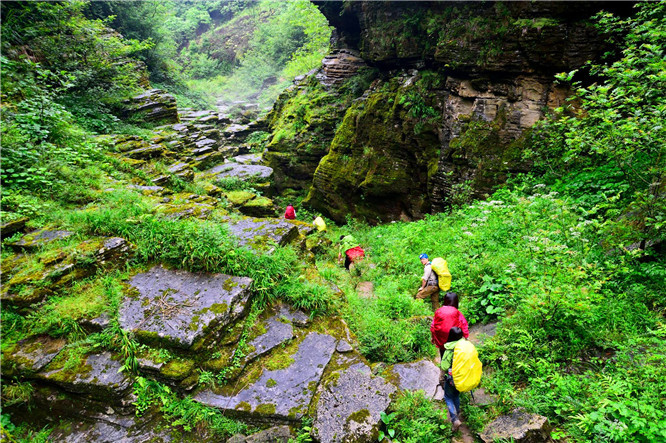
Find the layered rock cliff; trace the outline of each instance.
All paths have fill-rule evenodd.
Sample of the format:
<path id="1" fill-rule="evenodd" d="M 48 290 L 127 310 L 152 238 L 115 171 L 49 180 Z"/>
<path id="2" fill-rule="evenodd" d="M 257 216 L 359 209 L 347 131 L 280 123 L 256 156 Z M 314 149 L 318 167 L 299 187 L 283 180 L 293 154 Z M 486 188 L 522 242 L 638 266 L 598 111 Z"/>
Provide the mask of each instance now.
<path id="1" fill-rule="evenodd" d="M 571 70 L 599 57 L 608 48 L 589 18 L 603 6 L 598 3 L 534 2 L 315 2 L 334 28 L 331 55 L 325 59 L 322 67 L 282 96 L 273 111 L 271 122 L 272 137 L 266 157 L 280 179 L 279 187 L 309 190 L 305 203 L 340 222 L 349 214 L 375 222 L 418 218 L 427 213 L 445 210 L 455 203 L 492 192 L 509 174 L 530 169 L 522 154 L 529 145 L 529 129 L 550 109 L 563 105 L 569 91 L 554 82 L 554 73 Z M 615 10 L 628 8 L 628 3 L 610 4 Z"/>

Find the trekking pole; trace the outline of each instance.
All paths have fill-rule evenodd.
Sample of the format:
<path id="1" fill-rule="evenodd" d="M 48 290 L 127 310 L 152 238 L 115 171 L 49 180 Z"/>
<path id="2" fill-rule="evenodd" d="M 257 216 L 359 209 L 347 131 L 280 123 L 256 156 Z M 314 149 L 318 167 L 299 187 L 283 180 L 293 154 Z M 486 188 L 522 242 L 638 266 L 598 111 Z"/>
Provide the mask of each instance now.
<path id="1" fill-rule="evenodd" d="M 434 400 L 437 393 L 438 388 L 442 385 L 438 383 L 436 386 L 435 391 L 432 396 L 433 401 Z"/>

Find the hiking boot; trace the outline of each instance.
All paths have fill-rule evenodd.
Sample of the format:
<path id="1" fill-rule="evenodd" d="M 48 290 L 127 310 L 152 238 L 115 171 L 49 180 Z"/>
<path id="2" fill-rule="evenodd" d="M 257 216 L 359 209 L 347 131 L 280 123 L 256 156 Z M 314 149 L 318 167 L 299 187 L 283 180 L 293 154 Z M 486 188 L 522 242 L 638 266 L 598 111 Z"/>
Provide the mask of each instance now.
<path id="1" fill-rule="evenodd" d="M 453 422 L 452 426 L 452 430 L 455 432 L 461 425 L 462 424 L 460 420 L 458 419 L 457 419 Z"/>

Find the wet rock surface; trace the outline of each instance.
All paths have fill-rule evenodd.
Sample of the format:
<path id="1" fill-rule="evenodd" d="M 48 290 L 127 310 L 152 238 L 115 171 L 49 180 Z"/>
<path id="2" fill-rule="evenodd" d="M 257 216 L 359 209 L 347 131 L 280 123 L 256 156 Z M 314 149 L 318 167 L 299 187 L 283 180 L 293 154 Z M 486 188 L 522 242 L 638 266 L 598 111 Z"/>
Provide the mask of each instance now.
<path id="1" fill-rule="evenodd" d="M 41 372 L 37 374 L 38 378 L 59 385 L 69 392 L 86 394 L 94 397 L 101 396 L 107 396 L 111 398 L 119 398 L 125 395 L 131 387 L 133 381 L 120 369 L 124 366 L 121 361 L 108 352 L 88 355 L 82 365 L 72 369 L 65 367 L 63 362 L 52 362 Z"/>
<path id="2" fill-rule="evenodd" d="M 431 398 L 437 400 L 443 400 L 443 391 L 442 387 L 438 387 L 439 382 L 440 370 L 436 365 L 429 360 L 425 359 L 416 362 L 399 364 L 394 365 L 391 369 L 396 377 L 396 385 L 399 389 L 413 391 L 422 390 L 427 398 Z"/>
<path id="3" fill-rule="evenodd" d="M 23 236 L 22 238 L 15 242 L 9 243 L 9 245 L 16 249 L 27 250 L 35 250 L 52 242 L 65 239 L 74 235 L 74 232 L 63 230 L 58 230 L 45 229 L 41 230 L 33 231 Z"/>
<path id="4" fill-rule="evenodd" d="M 245 358 L 248 362 L 265 354 L 280 345 L 290 340 L 294 337 L 294 332 L 292 324 L 281 320 L 279 314 L 269 318 L 266 322 L 265 326 L 265 332 L 249 342 L 249 346 L 254 349 Z"/>
<path id="5" fill-rule="evenodd" d="M 213 175 L 219 178 L 232 177 L 243 179 L 254 177 L 258 179 L 269 179 L 273 173 L 273 169 L 269 167 L 257 165 L 232 163 L 228 163 L 216 166 L 205 173 Z"/>
<path id="6" fill-rule="evenodd" d="M 169 122 L 174 123 L 178 122 L 178 115 L 175 97 L 162 90 L 156 89 L 151 89 L 130 99 L 125 103 L 127 108 L 125 114 L 127 118 L 135 118 L 150 122 Z"/>
<path id="7" fill-rule="evenodd" d="M 298 228 L 292 224 L 280 219 L 264 219 L 248 217 L 236 220 L 228 219 L 227 226 L 231 234 L 237 238 L 241 246 L 248 246 L 260 249 L 265 248 L 273 242 L 281 246 L 286 244 L 298 237 Z"/>
<path id="8" fill-rule="evenodd" d="M 0 234 L 2 238 L 8 237 L 18 232 L 23 232 L 26 224 L 29 220 L 27 217 L 21 217 L 16 219 L 8 221 L 3 221 L 0 225 Z"/>
<path id="9" fill-rule="evenodd" d="M 347 49 L 339 49 L 326 56 L 322 62 L 322 68 L 321 72 L 317 74 L 317 79 L 323 84 L 327 86 L 342 84 L 347 79 L 351 77 L 362 67 L 366 65 L 365 61 L 361 57 L 358 51 Z"/>
<path id="10" fill-rule="evenodd" d="M 166 346 L 188 349 L 200 347 L 207 336 L 237 319 L 245 312 L 247 303 L 251 295 L 252 279 L 221 274 L 198 274 L 185 271 L 170 270 L 157 265 L 148 272 L 135 275 L 129 282 L 135 293 L 127 295 L 119 310 L 119 321 L 122 328 L 128 331 L 134 331 L 138 340 L 145 342 L 157 342 Z"/>
<path id="11" fill-rule="evenodd" d="M 484 442 L 489 443 L 500 439 L 524 443 L 537 443 L 551 441 L 548 430 L 547 418 L 536 414 L 531 414 L 519 409 L 515 409 L 511 414 L 507 415 L 501 416 L 486 426 L 480 436 Z"/>
<path id="12" fill-rule="evenodd" d="M 246 154 L 231 158 L 230 161 L 235 162 L 240 164 L 255 165 L 261 165 L 262 161 L 262 154 Z"/>
<path id="13" fill-rule="evenodd" d="M 289 427 L 290 426 L 276 426 L 249 436 L 236 435 L 227 441 L 227 443 L 288 443 L 294 436 Z"/>
<path id="14" fill-rule="evenodd" d="M 9 348 L 4 350 L 2 354 L 2 371 L 4 375 L 11 375 L 16 372 L 27 374 L 38 372 L 51 362 L 54 358 L 62 349 L 67 342 L 63 339 L 54 339 L 47 336 L 27 338 L 18 342 Z"/>
<path id="15" fill-rule="evenodd" d="M 485 340 L 492 337 L 496 334 L 498 322 L 491 322 L 493 323 L 481 324 L 476 324 L 472 325 L 469 329 L 469 340 L 473 342 L 476 345 L 483 344 Z"/>
<path id="16" fill-rule="evenodd" d="M 174 433 L 167 428 L 167 423 L 151 417 L 137 417 L 133 415 L 123 415 L 113 412 L 109 414 L 105 414 L 99 417 L 93 417 L 59 424 L 54 430 L 50 436 L 53 441 L 69 443 L 85 443 L 89 442 L 104 443 L 119 443 L 142 442 L 163 443 L 170 442 L 191 441 L 192 436 L 178 432 Z M 196 441 L 214 441 L 216 440 L 196 435 Z"/>
<path id="17" fill-rule="evenodd" d="M 336 340 L 333 336 L 317 333 L 311 333 L 298 345 L 298 349 L 294 354 L 287 356 L 285 363 L 288 367 L 281 369 L 262 371 L 258 378 L 237 393 L 229 394 L 217 393 L 212 390 L 205 390 L 198 393 L 194 396 L 195 401 L 232 413 L 250 415 L 256 419 L 275 419 L 291 421 L 300 419 L 306 412 L 314 394 L 315 389 L 331 357 L 335 351 Z"/>
<path id="18" fill-rule="evenodd" d="M 386 410 L 391 401 L 390 396 L 397 388 L 380 377 L 374 377 L 371 373 L 369 366 L 359 361 L 332 373 L 322 383 L 318 389 L 318 400 L 315 406 L 316 416 L 313 423 L 313 431 L 321 443 L 356 441 L 377 441 L 380 423 L 380 413 Z M 337 357 L 344 362 L 347 357 Z"/>

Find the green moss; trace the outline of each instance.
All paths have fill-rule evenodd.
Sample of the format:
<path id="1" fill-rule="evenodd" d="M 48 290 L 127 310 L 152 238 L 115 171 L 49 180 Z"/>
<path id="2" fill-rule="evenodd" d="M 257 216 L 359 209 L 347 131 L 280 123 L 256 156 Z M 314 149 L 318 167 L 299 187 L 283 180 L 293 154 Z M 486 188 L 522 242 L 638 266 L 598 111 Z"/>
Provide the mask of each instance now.
<path id="1" fill-rule="evenodd" d="M 160 370 L 160 374 L 165 377 L 170 379 L 181 380 L 185 378 L 190 374 L 194 367 L 194 363 L 192 360 L 180 359 L 175 359 L 164 365 Z"/>
<path id="2" fill-rule="evenodd" d="M 277 385 L 277 383 L 274 379 L 270 378 L 266 383 L 267 388 L 268 387 L 272 387 L 276 385 Z"/>
<path id="3" fill-rule="evenodd" d="M 45 373 L 49 373 L 48 379 L 59 382 L 72 383 L 78 376 L 82 377 L 87 374 L 92 370 L 92 366 L 87 364 L 87 355 L 83 354 L 83 348 L 72 347 L 64 349 L 55 358 L 44 370 Z"/>
<path id="4" fill-rule="evenodd" d="M 255 410 L 255 412 L 266 415 L 271 415 L 275 414 L 276 410 L 276 406 L 273 404 L 259 404 Z"/>
<path id="5" fill-rule="evenodd" d="M 236 410 L 247 411 L 245 412 L 250 412 L 252 409 L 250 404 L 246 402 L 240 402 L 235 408 Z"/>
<path id="6" fill-rule="evenodd" d="M 228 312 L 229 308 L 228 304 L 224 303 L 216 303 L 212 305 L 211 304 L 210 309 L 211 311 L 217 314 L 222 314 Z M 225 284 L 226 286 L 226 281 Z"/>
<path id="7" fill-rule="evenodd" d="M 348 424 L 353 421 L 353 422 L 360 423 L 365 423 L 371 416 L 371 415 L 368 409 L 362 409 L 358 411 L 353 413 L 347 418 L 346 423 Z"/>
<path id="8" fill-rule="evenodd" d="M 284 350 L 276 352 L 265 362 L 266 369 L 271 370 L 278 370 L 285 369 L 291 366 L 295 361 L 292 356 L 291 349 L 289 346 L 288 350 Z"/>
<path id="9" fill-rule="evenodd" d="M 223 289 L 228 292 L 232 291 L 234 288 L 238 286 L 238 282 L 235 281 L 231 278 L 230 278 L 226 280 L 223 285 Z"/>
<path id="10" fill-rule="evenodd" d="M 240 190 L 238 191 L 231 191 L 224 194 L 227 199 L 234 205 L 239 206 L 246 204 L 249 201 L 257 197 L 254 193 L 247 191 Z"/>

